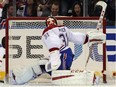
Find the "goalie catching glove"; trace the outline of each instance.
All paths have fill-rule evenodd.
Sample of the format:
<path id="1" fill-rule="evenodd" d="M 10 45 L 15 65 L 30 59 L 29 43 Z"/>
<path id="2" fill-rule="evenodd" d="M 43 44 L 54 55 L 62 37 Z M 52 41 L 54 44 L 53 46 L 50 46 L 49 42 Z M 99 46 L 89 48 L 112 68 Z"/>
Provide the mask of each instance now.
<path id="1" fill-rule="evenodd" d="M 106 34 L 103 34 L 103 33 L 96 30 L 97 31 L 93 31 L 87 32 L 88 38 L 88 42 L 89 46 L 90 46 L 95 43 L 102 44 L 100 43 L 105 43 L 106 39 Z"/>

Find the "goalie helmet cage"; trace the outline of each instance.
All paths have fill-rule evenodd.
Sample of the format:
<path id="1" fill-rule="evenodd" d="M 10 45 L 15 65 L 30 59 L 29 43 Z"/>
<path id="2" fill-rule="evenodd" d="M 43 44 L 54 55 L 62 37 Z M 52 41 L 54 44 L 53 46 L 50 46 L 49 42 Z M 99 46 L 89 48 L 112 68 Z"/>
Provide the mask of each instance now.
<path id="1" fill-rule="evenodd" d="M 28 50 L 29 46 L 26 46 L 25 43 L 30 44 L 28 43 L 32 43 L 27 41 L 31 39 L 33 40 L 35 39 L 39 40 L 39 37 L 33 37 L 37 29 L 39 28 L 39 32 L 40 30 L 42 32 L 45 27 L 46 27 L 45 24 L 45 19 L 47 18 L 43 18 L 37 17 L 33 18 L 29 17 L 23 18 L 15 17 L 17 18 L 11 18 L 7 19 L 6 24 L 6 61 L 5 65 L 6 64 L 5 68 L 6 72 L 6 77 L 8 82 L 9 81 L 10 67 L 11 59 L 14 59 L 16 61 L 15 59 L 17 59 L 22 56 L 21 55 L 22 53 L 21 51 L 22 49 L 24 54 L 25 53 L 24 57 L 23 55 L 22 57 L 27 59 L 25 60 L 28 60 L 29 57 L 32 61 L 33 59 L 34 61 L 34 56 L 35 58 L 40 57 L 45 57 L 44 54 L 40 55 L 31 55 L 27 53 L 31 52 L 33 51 L 30 51 L 26 52 L 24 50 Z M 66 26 L 70 29 L 70 28 L 74 30 L 77 28 L 82 29 L 86 29 L 85 31 L 89 30 L 88 29 L 88 28 L 92 28 L 96 29 L 97 24 L 99 19 L 98 17 L 77 17 L 79 18 L 75 17 L 56 17 L 59 22 L 58 22 L 60 26 L 62 24 Z M 102 69 L 101 71 L 106 71 L 106 43 L 102 45 L 103 50 L 102 51 L 103 56 Z M 24 34 L 25 33 L 28 35 L 26 36 L 30 35 L 33 36 L 29 38 L 30 37 L 24 37 L 29 39 L 26 41 L 22 39 L 20 40 L 23 41 L 23 44 L 22 42 L 18 42 L 18 43 L 13 42 L 14 39 L 15 41 L 20 39 Z M 106 34 L 106 19 L 103 19 L 103 21 L 102 26 L 100 30 L 102 29 L 102 32 Z M 15 47 L 11 46 L 12 45 L 15 43 L 16 44 L 20 43 L 22 47 L 24 44 L 24 49 L 20 48 L 20 46 L 18 45 L 13 46 Z M 103 82 L 106 83 L 106 76 L 107 75 L 103 74 Z M 16 56 L 15 54 L 13 55 L 12 53 L 16 52 L 16 51 L 12 51 L 11 49 L 15 49 L 15 50 L 17 49 L 17 53 L 18 53 Z M 14 63 L 17 64 L 12 66 L 16 66 L 23 65 L 21 64 L 18 65 L 18 62 Z M 39 45 L 40 49 L 44 49 L 45 48 L 40 46 L 42 45 Z M 25 29 L 25 31 L 21 32 L 19 31 L 23 31 L 21 30 Z M 29 29 L 27 32 L 26 29 Z M 33 34 L 32 30 L 33 32 L 34 30 L 34 32 L 34 34 Z M 41 43 L 41 44 L 43 43 L 39 42 L 37 43 Z M 33 50 L 35 53 L 37 52 Z M 43 52 L 45 53 L 43 50 L 41 53 Z M 32 49 L 35 48 L 34 46 Z M 19 46 L 19 50 L 18 47 L 18 46 Z M 31 31 L 32 33 L 30 33 Z M 39 33 L 38 31 L 38 35 Z M 25 57 L 28 57 L 28 58 L 27 58 Z M 40 35 L 41 37 L 41 34 Z"/>

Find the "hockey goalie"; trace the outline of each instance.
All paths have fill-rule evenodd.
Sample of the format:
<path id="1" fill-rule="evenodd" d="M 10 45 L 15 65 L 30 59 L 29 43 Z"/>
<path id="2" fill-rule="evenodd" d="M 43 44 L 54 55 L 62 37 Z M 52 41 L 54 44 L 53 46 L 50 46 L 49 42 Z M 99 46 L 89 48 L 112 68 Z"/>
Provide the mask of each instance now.
<path id="1" fill-rule="evenodd" d="M 73 54 L 71 49 L 68 44 L 70 43 L 68 42 L 72 42 L 76 44 L 84 44 L 89 43 L 89 44 L 93 43 L 97 43 L 99 44 L 104 43 L 106 39 L 106 35 L 98 31 L 90 31 L 85 34 L 86 33 L 74 32 L 70 31 L 66 26 L 58 26 L 57 21 L 58 20 L 54 17 L 49 17 L 45 19 L 46 26 L 47 28 L 43 31 L 42 36 L 42 40 L 44 44 L 45 44 L 48 49 L 50 54 L 48 60 L 46 59 L 42 60 L 38 60 L 38 63 L 34 64 L 36 65 L 31 65 L 27 67 L 23 66 L 24 67 L 19 67 L 13 70 L 11 70 L 11 74 L 10 76 L 12 85 L 13 84 L 24 84 L 33 79 L 39 77 L 39 75 L 40 75 L 46 72 L 50 74 L 51 75 L 50 73 L 55 70 L 70 70 L 73 60 L 74 55 Z"/>

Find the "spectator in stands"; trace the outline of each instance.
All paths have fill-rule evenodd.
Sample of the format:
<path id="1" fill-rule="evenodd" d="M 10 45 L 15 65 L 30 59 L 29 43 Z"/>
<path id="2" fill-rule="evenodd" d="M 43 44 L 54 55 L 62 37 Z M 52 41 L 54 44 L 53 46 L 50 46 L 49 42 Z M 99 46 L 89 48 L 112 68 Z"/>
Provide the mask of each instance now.
<path id="1" fill-rule="evenodd" d="M 22 6 L 26 4 L 26 0 L 17 0 L 16 2 L 16 6 L 17 10 Z"/>
<path id="2" fill-rule="evenodd" d="M 33 17 L 37 16 L 37 3 L 33 1 L 35 0 L 27 0 L 26 5 L 22 5 L 17 11 L 17 15 L 20 16 Z"/>
<path id="3" fill-rule="evenodd" d="M 37 16 L 42 16 L 43 11 L 41 9 L 39 5 L 38 4 L 37 11 Z M 48 11 L 48 10 L 47 9 L 47 11 Z"/>
<path id="4" fill-rule="evenodd" d="M 99 0 L 89 0 L 88 3 L 88 10 L 89 8 L 88 12 L 89 16 L 93 16 L 93 13 L 95 5 Z"/>
<path id="5" fill-rule="evenodd" d="M 50 8 L 52 3 L 56 1 L 61 1 L 59 0 L 36 0 L 37 4 L 38 4 L 37 11 L 37 16 L 42 16 L 43 13 L 48 14 L 50 13 Z"/>
<path id="6" fill-rule="evenodd" d="M 61 0 L 60 5 L 61 5 L 60 8 L 60 12 L 62 16 L 66 16 L 68 14 L 69 4 L 69 0 Z M 70 2 L 70 4 L 71 4 L 71 3 Z"/>
<path id="7" fill-rule="evenodd" d="M 49 2 L 51 2 L 51 0 L 38 0 L 37 2 L 39 7 L 40 7 L 41 12 L 42 11 L 46 10 L 50 8 Z"/>
<path id="8" fill-rule="evenodd" d="M 25 5 L 20 6 L 17 10 L 17 11 L 16 15 L 19 16 L 23 17 L 25 12 Z"/>
<path id="9" fill-rule="evenodd" d="M 42 15 L 43 17 L 52 16 L 59 16 L 60 15 L 59 12 L 59 7 L 60 7 L 58 2 L 53 2 L 51 6 L 50 12 L 43 11 Z"/>
<path id="10" fill-rule="evenodd" d="M 8 0 L 0 0 L 0 18 L 2 15 L 3 9 L 5 5 L 9 3 Z"/>
<path id="11" fill-rule="evenodd" d="M 2 2 L 1 0 L 0 7 L 0 29 L 3 29 L 5 26 L 5 20 L 7 16 L 7 4 L 9 3 L 8 0 L 3 0 Z"/>
<path id="12" fill-rule="evenodd" d="M 115 4 L 115 0 L 107 0 L 110 2 L 107 2 L 107 6 L 106 15 L 107 26 L 115 26 L 115 12 L 116 8 Z"/>
<path id="13" fill-rule="evenodd" d="M 82 14 L 83 10 L 82 12 L 82 6 L 79 2 L 75 2 L 72 8 L 72 16 L 75 17 L 83 16 L 83 12 Z"/>
<path id="14" fill-rule="evenodd" d="M 13 5 L 14 4 L 11 3 L 7 4 L 4 6 L 3 13 L 1 18 L 4 19 L 11 17 L 13 17 Z"/>
<path id="15" fill-rule="evenodd" d="M 51 7 L 51 12 L 50 16 L 58 16 L 59 14 L 59 3 L 58 2 L 54 2 Z"/>
<path id="16" fill-rule="evenodd" d="M 107 26 L 115 26 L 115 0 L 107 0 L 107 6 L 106 13 L 105 15 L 107 23 L 106 22 Z M 88 7 L 89 11 L 88 14 L 89 12 L 89 16 L 98 16 L 99 18 L 102 8 L 101 6 L 95 6 L 95 4 L 100 0 L 88 0 L 90 1 L 89 4 L 89 9 Z M 106 2 L 105 0 L 102 1 L 105 1 Z"/>
<path id="17" fill-rule="evenodd" d="M 69 13 L 70 13 L 72 7 L 74 3 L 74 2 L 79 1 L 81 0 L 60 0 L 60 14 L 63 16 L 67 16 L 68 14 Z"/>

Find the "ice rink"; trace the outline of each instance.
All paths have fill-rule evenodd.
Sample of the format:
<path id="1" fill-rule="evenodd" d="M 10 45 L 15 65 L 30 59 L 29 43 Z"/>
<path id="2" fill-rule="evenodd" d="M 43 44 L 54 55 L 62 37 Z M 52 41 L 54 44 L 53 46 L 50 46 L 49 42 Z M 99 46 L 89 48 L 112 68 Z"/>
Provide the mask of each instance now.
<path id="1" fill-rule="evenodd" d="M 96 85 L 97 84 L 93 85 L 92 83 L 93 82 L 89 80 L 92 78 L 79 77 L 79 79 L 77 73 L 72 74 L 75 75 L 67 78 L 57 79 L 57 81 L 56 82 L 52 81 L 49 75 L 48 74 L 44 74 L 37 78 L 23 85 L 13 85 L 0 83 L 0 87 L 19 87 L 17 86 L 22 87 L 33 87 L 44 86 L 48 86 L 46 87 L 50 86 L 54 86 L 52 87 L 57 86 L 79 86 L 80 87 L 80 86 L 84 87 L 85 86 L 90 86 L 88 87 L 93 86 L 103 87 L 101 86 L 105 87 L 103 86 L 108 87 L 112 87 L 116 86 L 116 78 L 114 78 L 107 76 L 107 83 L 103 83 L 103 79 L 101 77 L 98 84 Z M 86 79 L 84 79 L 82 83 L 82 80 L 84 78 Z M 66 81 L 67 84 L 65 84 Z M 61 82 L 63 83 L 60 83 Z"/>

